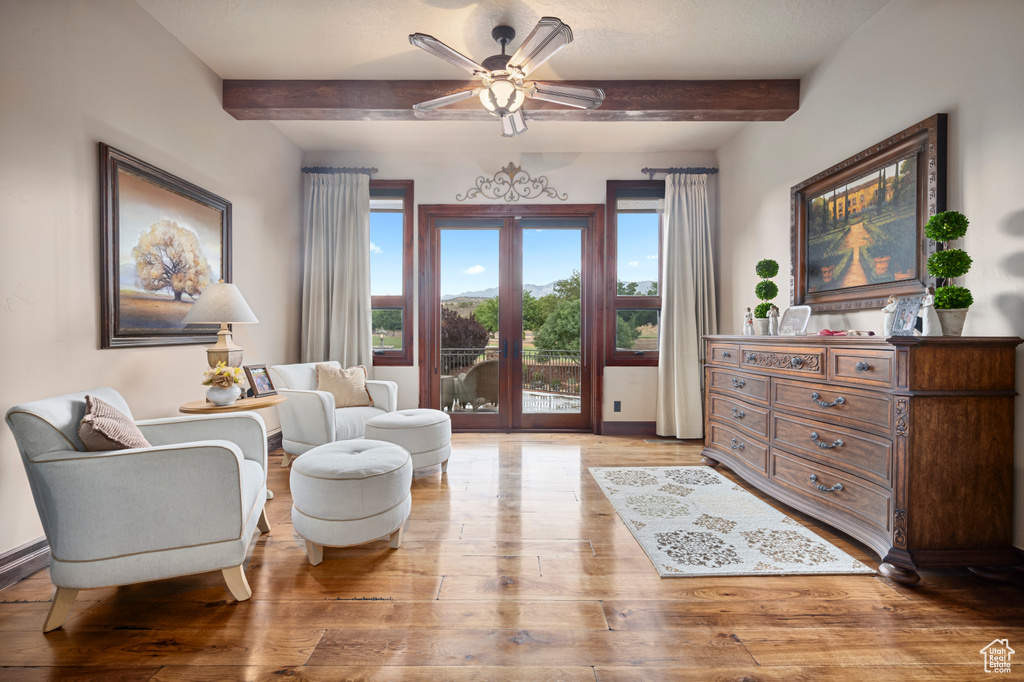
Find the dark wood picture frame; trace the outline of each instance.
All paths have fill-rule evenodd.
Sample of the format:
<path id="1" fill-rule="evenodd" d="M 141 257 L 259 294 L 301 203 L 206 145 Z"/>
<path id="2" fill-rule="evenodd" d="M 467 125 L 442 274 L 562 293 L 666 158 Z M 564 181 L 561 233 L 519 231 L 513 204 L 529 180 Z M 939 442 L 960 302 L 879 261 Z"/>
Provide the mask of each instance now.
<path id="1" fill-rule="evenodd" d="M 256 364 L 252 365 L 243 365 L 243 369 L 245 373 L 253 398 L 259 398 L 277 394 L 276 389 L 268 372 L 266 364 Z"/>
<path id="2" fill-rule="evenodd" d="M 889 295 L 901 296 L 923 293 L 927 285 L 935 283 L 926 273 L 926 260 L 935 247 L 923 234 L 923 227 L 930 216 L 945 209 L 946 191 L 946 160 L 947 114 L 939 113 L 904 130 L 820 173 L 791 188 L 792 256 L 791 285 L 794 305 L 809 305 L 814 312 L 843 311 L 883 307 Z M 809 200 L 892 165 L 916 157 L 916 245 L 914 255 L 916 263 L 913 278 L 821 291 L 809 291 L 808 234 L 807 204 Z"/>
<path id="3" fill-rule="evenodd" d="M 214 344 L 217 339 L 218 325 L 191 325 L 186 328 L 159 328 L 133 327 L 123 319 L 120 266 L 121 190 L 119 184 L 121 173 L 128 174 L 154 186 L 174 201 L 183 198 L 194 203 L 201 209 L 205 207 L 219 213 L 220 250 L 219 279 L 231 282 L 231 223 L 232 207 L 230 202 L 197 186 L 104 143 L 99 143 L 100 180 L 101 272 L 101 347 L 106 348 L 200 344 Z"/>

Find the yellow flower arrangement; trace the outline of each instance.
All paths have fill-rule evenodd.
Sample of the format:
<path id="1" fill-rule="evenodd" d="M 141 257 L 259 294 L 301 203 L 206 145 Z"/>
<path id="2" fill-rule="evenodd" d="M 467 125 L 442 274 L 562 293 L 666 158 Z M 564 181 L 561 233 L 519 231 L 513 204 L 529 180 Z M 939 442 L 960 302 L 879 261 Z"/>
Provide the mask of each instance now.
<path id="1" fill-rule="evenodd" d="M 242 380 L 243 372 L 242 368 L 226 366 L 224 361 L 218 363 L 216 367 L 205 371 L 202 385 L 211 386 L 222 388 L 229 388 Z"/>

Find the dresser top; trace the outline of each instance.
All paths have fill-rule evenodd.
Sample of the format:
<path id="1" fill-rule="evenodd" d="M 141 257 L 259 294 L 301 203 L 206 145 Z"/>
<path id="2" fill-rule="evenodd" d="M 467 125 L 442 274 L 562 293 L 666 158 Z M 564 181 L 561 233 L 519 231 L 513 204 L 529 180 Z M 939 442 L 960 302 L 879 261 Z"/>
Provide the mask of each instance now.
<path id="1" fill-rule="evenodd" d="M 711 342 L 753 344 L 762 345 L 829 345 L 863 347 L 871 346 L 922 347 L 1018 346 L 1024 339 L 1013 336 L 997 337 L 935 336 L 927 337 L 911 336 L 883 337 L 879 335 L 873 336 L 834 336 L 810 334 L 801 336 L 755 336 L 733 335 L 705 335 L 704 340 Z"/>

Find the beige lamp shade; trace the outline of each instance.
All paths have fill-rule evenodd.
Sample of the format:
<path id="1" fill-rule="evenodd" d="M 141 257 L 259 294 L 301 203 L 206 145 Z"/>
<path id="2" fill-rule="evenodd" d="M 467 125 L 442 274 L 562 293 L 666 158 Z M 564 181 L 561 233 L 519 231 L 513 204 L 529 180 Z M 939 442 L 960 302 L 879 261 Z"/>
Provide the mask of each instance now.
<path id="1" fill-rule="evenodd" d="M 218 335 L 218 342 L 207 350 L 209 367 L 215 367 L 219 361 L 227 365 L 236 367 L 241 366 L 243 355 L 243 348 L 234 344 L 227 325 L 231 323 L 257 323 L 258 320 L 235 285 L 230 283 L 220 282 L 208 285 L 183 319 L 183 325 L 217 323 L 221 325 Z"/>

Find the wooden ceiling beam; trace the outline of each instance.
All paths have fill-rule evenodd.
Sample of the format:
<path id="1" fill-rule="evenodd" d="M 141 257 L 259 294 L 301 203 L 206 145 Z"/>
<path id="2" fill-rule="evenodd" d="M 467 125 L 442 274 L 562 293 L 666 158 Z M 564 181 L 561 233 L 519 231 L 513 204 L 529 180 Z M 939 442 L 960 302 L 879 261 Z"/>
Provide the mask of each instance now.
<path id="1" fill-rule="evenodd" d="M 413 104 L 478 86 L 480 81 L 366 80 L 224 80 L 223 85 L 223 108 L 238 120 L 457 120 L 472 121 L 493 119 L 474 98 L 434 112 L 414 112 Z M 538 100 L 528 100 L 524 107 L 528 120 L 575 121 L 782 121 L 798 110 L 800 80 L 674 80 L 558 81 L 566 84 L 583 85 L 602 88 L 607 96 L 600 108 L 588 112 Z"/>

